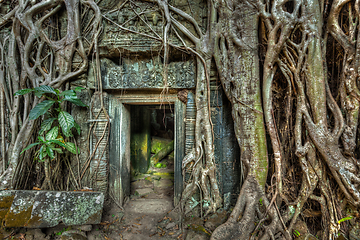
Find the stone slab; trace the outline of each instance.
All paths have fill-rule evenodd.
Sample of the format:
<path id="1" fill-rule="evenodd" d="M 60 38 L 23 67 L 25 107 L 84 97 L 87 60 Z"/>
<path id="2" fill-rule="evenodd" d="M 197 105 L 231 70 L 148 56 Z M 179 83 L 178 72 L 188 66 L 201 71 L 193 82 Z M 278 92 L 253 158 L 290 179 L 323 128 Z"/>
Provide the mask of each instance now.
<path id="1" fill-rule="evenodd" d="M 140 196 L 146 195 L 152 192 L 154 190 L 150 188 L 143 188 L 141 189 L 136 189 L 136 191 L 139 195 Z"/>
<path id="2" fill-rule="evenodd" d="M 111 60 L 104 57 L 101 61 L 101 65 L 102 85 L 103 89 L 161 89 L 164 87 L 163 68 L 160 58 L 140 60 L 123 59 L 122 65 L 118 65 Z M 195 88 L 195 64 L 193 60 L 181 62 L 172 62 L 168 64 L 167 86 L 174 89 L 191 88 Z M 89 68 L 88 87 L 93 88 L 97 86 L 91 65 Z"/>
<path id="3" fill-rule="evenodd" d="M 162 189 L 170 187 L 174 186 L 173 185 L 173 181 L 169 179 L 161 179 L 158 181 L 154 181 L 155 190 L 156 189 Z"/>
<path id="4" fill-rule="evenodd" d="M 0 191 L 0 204 L 7 205 L 9 204 L 9 197 L 14 196 L 10 206 L 4 217 L 3 222 L 3 227 L 17 227 L 38 228 L 53 227 L 61 223 L 68 225 L 74 225 L 97 224 L 101 222 L 104 199 L 103 193 L 97 192 L 71 192 L 49 191 L 12 190 Z"/>
<path id="5" fill-rule="evenodd" d="M 68 230 L 70 231 L 65 231 L 61 236 L 61 240 L 86 240 L 88 239 L 85 233 L 78 230 Z"/>
<path id="6" fill-rule="evenodd" d="M 153 182 L 148 180 L 143 179 L 139 179 L 139 180 L 132 182 L 131 183 L 131 187 L 132 189 L 149 188 L 153 188 Z"/>
<path id="7" fill-rule="evenodd" d="M 167 200 L 161 199 L 137 199 L 129 202 L 125 207 L 128 211 L 132 213 L 143 214 L 164 214 L 171 210 L 173 207 L 172 203 Z"/>

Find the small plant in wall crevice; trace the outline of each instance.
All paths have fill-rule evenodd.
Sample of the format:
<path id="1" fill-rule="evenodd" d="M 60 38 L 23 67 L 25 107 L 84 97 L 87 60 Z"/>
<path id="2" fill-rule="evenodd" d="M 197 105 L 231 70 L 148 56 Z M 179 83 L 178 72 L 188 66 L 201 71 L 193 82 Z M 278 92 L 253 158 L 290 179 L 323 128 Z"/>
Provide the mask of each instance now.
<path id="1" fill-rule="evenodd" d="M 21 154 L 33 147 L 38 145 L 39 149 L 36 151 L 35 158 L 44 163 L 45 174 L 45 178 L 42 189 L 47 189 L 54 190 L 50 179 L 50 160 L 55 159 L 56 152 L 62 154 L 64 149 L 74 154 L 78 151 L 74 143 L 65 140 L 73 135 L 72 131 L 76 130 L 79 135 L 81 131 L 80 127 L 71 115 L 63 109 L 62 104 L 67 101 L 82 107 L 88 107 L 78 98 L 76 93 L 82 91 L 83 87 L 77 87 L 73 90 L 67 90 L 62 92 L 49 86 L 43 85 L 32 89 L 23 89 L 18 91 L 13 95 L 24 95 L 33 92 L 36 97 L 42 98 L 46 99 L 36 105 L 29 113 L 29 119 L 33 120 L 37 119 L 41 116 L 45 116 L 37 136 L 38 141 L 29 145 L 24 149 L 22 150 Z"/>

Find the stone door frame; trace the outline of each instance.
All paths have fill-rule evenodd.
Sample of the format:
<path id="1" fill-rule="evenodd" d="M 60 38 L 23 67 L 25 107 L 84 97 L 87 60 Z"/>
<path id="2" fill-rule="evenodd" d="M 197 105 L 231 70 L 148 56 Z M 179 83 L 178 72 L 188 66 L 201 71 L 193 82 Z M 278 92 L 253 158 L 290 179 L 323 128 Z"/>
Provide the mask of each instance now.
<path id="1" fill-rule="evenodd" d="M 110 196 L 118 205 L 123 206 L 130 193 L 130 126 L 131 122 L 130 115 L 130 109 L 129 105 L 146 105 L 169 104 L 174 104 L 174 120 L 175 124 L 174 129 L 174 207 L 180 202 L 183 187 L 182 166 L 182 161 L 185 155 L 185 119 L 186 105 L 178 99 L 177 94 L 173 94 L 162 96 L 158 93 L 127 93 L 125 94 L 110 94 L 109 103 L 109 114 L 111 121 L 110 127 L 109 156 L 109 192 Z"/>

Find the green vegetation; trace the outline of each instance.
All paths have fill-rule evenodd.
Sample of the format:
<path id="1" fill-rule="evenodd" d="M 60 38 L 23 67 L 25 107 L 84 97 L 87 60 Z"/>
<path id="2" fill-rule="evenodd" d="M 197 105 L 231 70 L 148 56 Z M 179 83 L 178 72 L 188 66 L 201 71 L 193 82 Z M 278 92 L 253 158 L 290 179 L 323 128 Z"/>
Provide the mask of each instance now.
<path id="1" fill-rule="evenodd" d="M 84 88 L 78 87 L 73 90 L 67 90 L 62 92 L 49 86 L 44 85 L 33 89 L 23 89 L 15 93 L 15 95 L 23 95 L 34 91 L 34 95 L 40 98 L 45 98 L 47 99 L 37 104 L 29 113 L 29 118 L 32 120 L 38 119 L 40 116 L 44 116 L 45 118 L 42 122 L 40 130 L 38 134 L 38 141 L 27 146 L 21 153 L 21 154 L 34 146 L 41 145 L 39 149 L 36 153 L 36 158 L 40 161 L 44 161 L 45 157 L 55 158 L 55 151 L 59 153 L 63 153 L 61 147 L 76 155 L 77 151 L 75 144 L 71 142 L 66 142 L 61 134 L 61 131 L 65 137 L 69 137 L 73 136 L 72 131 L 75 128 L 78 134 L 80 134 L 81 129 L 70 114 L 63 109 L 62 104 L 67 101 L 82 107 L 88 107 L 77 97 L 76 92 L 79 92 Z"/>
<path id="2" fill-rule="evenodd" d="M 73 90 L 67 90 L 62 92 L 49 86 L 44 85 L 31 89 L 23 89 L 17 92 L 13 95 L 23 95 L 33 92 L 35 96 L 43 100 L 39 103 L 29 112 L 29 120 L 35 120 L 42 116 L 43 118 L 38 136 L 38 142 L 32 143 L 22 150 L 21 154 L 33 147 L 38 145 L 41 147 L 36 151 L 35 158 L 44 163 L 45 179 L 41 188 L 53 190 L 54 188 L 51 181 L 51 173 L 50 160 L 54 160 L 56 157 L 56 152 L 59 154 L 63 154 L 63 148 L 74 154 L 78 153 L 78 151 L 75 144 L 66 140 L 68 138 L 73 136 L 72 132 L 74 128 L 80 135 L 81 130 L 79 125 L 75 121 L 73 117 L 69 113 L 64 110 L 64 103 L 69 102 L 82 107 L 87 107 L 77 96 L 76 92 L 79 92 L 84 88 L 78 87 Z"/>
<path id="3" fill-rule="evenodd" d="M 294 228 L 293 232 L 296 237 L 300 237 L 301 233 L 300 235 L 300 232 L 295 229 Z"/>

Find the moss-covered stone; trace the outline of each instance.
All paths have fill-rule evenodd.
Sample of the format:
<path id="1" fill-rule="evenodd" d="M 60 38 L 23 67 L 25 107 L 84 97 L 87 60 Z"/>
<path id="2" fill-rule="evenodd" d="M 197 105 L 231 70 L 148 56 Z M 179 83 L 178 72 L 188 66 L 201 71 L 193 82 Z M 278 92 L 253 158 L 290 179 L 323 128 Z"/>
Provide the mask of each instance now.
<path id="1" fill-rule="evenodd" d="M 101 220 L 104 197 L 103 193 L 95 192 L 69 192 L 47 191 L 12 190 L 14 191 L 2 191 L 0 195 L 0 199 L 9 199 L 1 196 L 13 196 L 13 200 L 10 207 L 5 215 L 3 223 L 3 227 L 18 227 L 37 228 L 52 227 L 57 225 L 61 222 L 67 225 L 99 224 Z M 1 204 L 5 204 L 3 201 Z"/>
<path id="2" fill-rule="evenodd" d="M 170 142 L 160 149 L 155 155 L 151 157 L 150 162 L 156 166 L 158 162 L 164 158 L 165 157 L 172 152 L 173 152 L 174 148 L 174 141 L 172 141 Z"/>
<path id="3" fill-rule="evenodd" d="M 131 164 L 134 172 L 146 173 L 150 165 L 151 136 L 150 119 L 150 113 L 149 109 L 145 106 L 137 106 L 132 109 L 131 114 L 132 123 L 131 128 L 131 141 L 130 145 L 131 151 Z"/>
<path id="4" fill-rule="evenodd" d="M 2 191 L 0 194 L 0 223 L 2 223 L 4 218 L 6 214 L 9 210 L 13 201 L 15 196 L 13 193 L 13 191 Z"/>
<path id="5" fill-rule="evenodd" d="M 169 143 L 171 142 L 171 139 L 162 138 L 153 136 L 151 140 L 151 153 L 157 154 L 155 153 L 157 153 L 162 149 Z"/>

